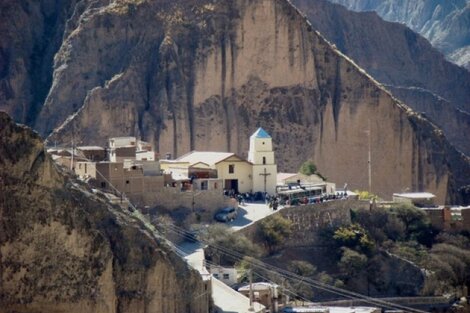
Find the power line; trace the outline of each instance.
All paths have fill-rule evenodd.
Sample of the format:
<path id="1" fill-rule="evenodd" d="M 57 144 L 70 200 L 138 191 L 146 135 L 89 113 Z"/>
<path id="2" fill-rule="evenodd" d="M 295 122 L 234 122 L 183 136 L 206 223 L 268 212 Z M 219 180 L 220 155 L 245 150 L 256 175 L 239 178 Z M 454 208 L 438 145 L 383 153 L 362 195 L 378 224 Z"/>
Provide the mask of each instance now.
<path id="1" fill-rule="evenodd" d="M 393 309 L 401 309 L 409 312 L 424 313 L 426 312 L 419 310 L 367 296 L 361 294 L 320 282 L 320 281 L 298 275 L 292 272 L 266 263 L 254 258 L 247 259 L 244 255 L 235 251 L 226 249 L 226 248 L 216 244 L 203 241 L 196 238 L 190 233 L 184 229 L 172 224 L 165 225 L 170 228 L 170 231 L 173 231 L 182 235 L 186 238 L 193 240 L 199 243 L 203 243 L 212 247 L 226 255 L 239 261 L 243 260 L 250 264 L 250 265 L 285 278 L 303 282 L 315 288 L 347 298 L 361 300 L 367 303 Z M 178 248 L 169 240 L 143 216 L 140 213 L 128 198 L 124 195 L 125 198 L 133 209 L 132 215 L 140 220 L 153 235 L 164 240 L 173 251 L 181 256 L 177 251 L 185 253 Z M 95 171 L 116 191 L 123 195 L 118 189 L 97 170 Z M 86 160 L 92 162 L 92 161 L 85 157 Z"/>
<path id="2" fill-rule="evenodd" d="M 418 313 L 426 312 L 420 310 L 407 307 L 402 305 L 396 304 L 379 299 L 370 297 L 354 292 L 323 283 L 317 280 L 310 278 L 306 278 L 289 271 L 269 264 L 261 261 L 255 258 L 245 259 L 243 255 L 235 251 L 227 249 L 219 245 L 196 239 L 195 241 L 208 245 L 228 256 L 233 258 L 238 261 L 243 260 L 258 268 L 281 276 L 286 278 L 303 282 L 315 288 L 347 298 L 361 300 L 367 303 L 394 309 L 400 309 Z M 166 225 L 172 230 L 186 237 L 194 240 L 194 236 L 185 230 L 175 225 Z"/>

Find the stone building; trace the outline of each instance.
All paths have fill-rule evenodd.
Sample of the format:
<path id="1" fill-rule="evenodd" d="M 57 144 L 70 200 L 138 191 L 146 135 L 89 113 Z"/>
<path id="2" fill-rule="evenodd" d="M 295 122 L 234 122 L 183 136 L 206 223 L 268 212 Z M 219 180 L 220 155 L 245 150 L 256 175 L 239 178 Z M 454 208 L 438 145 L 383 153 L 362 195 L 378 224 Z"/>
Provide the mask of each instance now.
<path id="1" fill-rule="evenodd" d="M 156 164 L 112 162 L 87 162 L 77 162 L 75 172 L 78 176 L 84 179 L 91 178 L 90 182 L 99 188 L 110 190 L 112 192 L 123 193 L 134 203 L 141 204 L 145 194 L 158 192 L 164 188 L 164 177 Z"/>
<path id="2" fill-rule="evenodd" d="M 423 211 L 425 211 L 430 221 L 433 226 L 440 230 L 451 231 L 455 231 L 470 230 L 470 206 L 465 207 L 459 206 L 441 206 L 435 207 L 422 208 Z"/>
<path id="3" fill-rule="evenodd" d="M 97 162 L 101 161 L 105 161 L 107 157 L 107 153 L 105 148 L 98 146 L 79 146 L 75 149 L 79 152 L 88 160 Z"/>

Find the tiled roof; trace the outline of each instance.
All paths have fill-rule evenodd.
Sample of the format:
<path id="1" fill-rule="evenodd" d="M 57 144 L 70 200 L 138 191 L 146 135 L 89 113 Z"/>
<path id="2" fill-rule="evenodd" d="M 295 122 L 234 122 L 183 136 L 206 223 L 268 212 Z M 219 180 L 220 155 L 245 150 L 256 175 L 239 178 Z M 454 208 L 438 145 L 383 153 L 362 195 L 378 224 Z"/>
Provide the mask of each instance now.
<path id="1" fill-rule="evenodd" d="M 271 137 L 264 129 L 260 127 L 252 136 L 252 137 L 259 138 L 271 138 Z"/>

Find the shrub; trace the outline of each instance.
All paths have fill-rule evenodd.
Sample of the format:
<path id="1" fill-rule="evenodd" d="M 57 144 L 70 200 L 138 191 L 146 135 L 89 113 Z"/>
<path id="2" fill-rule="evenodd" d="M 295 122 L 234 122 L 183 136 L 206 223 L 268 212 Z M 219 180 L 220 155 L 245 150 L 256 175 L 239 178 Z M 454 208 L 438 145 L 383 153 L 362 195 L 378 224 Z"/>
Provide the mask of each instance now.
<path id="1" fill-rule="evenodd" d="M 269 253 L 273 253 L 290 235 L 292 231 L 292 222 L 278 214 L 275 214 L 268 217 L 260 222 L 259 234 L 261 238 L 264 242 L 269 252 Z"/>

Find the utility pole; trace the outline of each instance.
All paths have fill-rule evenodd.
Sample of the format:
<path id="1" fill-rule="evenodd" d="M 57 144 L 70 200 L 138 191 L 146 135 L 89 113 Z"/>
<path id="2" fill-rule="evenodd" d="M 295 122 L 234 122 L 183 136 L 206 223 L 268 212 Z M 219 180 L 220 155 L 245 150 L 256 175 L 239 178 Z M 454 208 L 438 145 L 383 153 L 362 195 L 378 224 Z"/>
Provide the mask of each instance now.
<path id="1" fill-rule="evenodd" d="M 250 307 L 248 311 L 250 312 L 254 312 L 253 298 L 253 294 L 252 277 L 252 271 L 253 270 L 249 269 L 249 284 L 250 288 L 249 293 L 249 301 Z"/>
<path id="2" fill-rule="evenodd" d="M 74 154 L 75 150 L 74 145 L 75 125 L 74 120 L 72 120 L 72 137 L 71 144 L 72 146 L 71 161 L 70 169 L 73 173 L 74 171 Z"/>
<path id="3" fill-rule="evenodd" d="M 371 134 L 370 117 L 368 120 L 368 132 L 367 130 L 368 136 L 368 190 L 370 195 L 372 191 L 372 187 L 371 168 Z"/>

